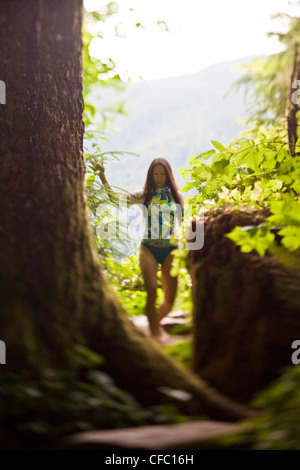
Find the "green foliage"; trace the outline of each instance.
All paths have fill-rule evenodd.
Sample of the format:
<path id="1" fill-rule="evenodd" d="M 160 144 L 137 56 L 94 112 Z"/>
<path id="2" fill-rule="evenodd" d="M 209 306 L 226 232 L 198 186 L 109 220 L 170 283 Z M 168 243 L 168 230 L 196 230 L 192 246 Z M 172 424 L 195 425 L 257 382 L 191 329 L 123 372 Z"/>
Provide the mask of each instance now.
<path id="1" fill-rule="evenodd" d="M 287 366 L 280 377 L 267 388 L 256 395 L 252 402 L 252 406 L 262 410 L 261 415 L 248 423 L 249 431 L 245 433 L 252 442 L 252 448 L 255 450 L 300 450 L 300 443 L 299 439 L 300 427 L 300 370 L 299 366 Z"/>
<path id="2" fill-rule="evenodd" d="M 172 403 L 158 405 L 148 408 L 142 407 L 131 395 L 117 387 L 111 377 L 99 369 L 103 361 L 102 357 L 84 347 L 78 347 L 73 355 L 78 365 L 73 370 L 49 369 L 42 371 L 41 376 L 36 378 L 23 377 L 12 373 L 3 373 L 0 377 L 0 414 L 5 432 L 1 437 L 1 449 L 20 448 L 32 448 L 50 445 L 66 435 L 87 430 L 120 428 L 137 426 L 149 424 L 176 423 L 189 419 L 178 412 L 176 407 L 183 397 L 173 397 Z"/>
<path id="3" fill-rule="evenodd" d="M 119 101 L 115 106 L 103 108 L 97 110 L 93 102 L 92 96 L 99 87 L 111 87 L 116 90 L 124 91 L 124 85 L 116 71 L 116 64 L 110 59 L 105 62 L 98 58 L 91 56 L 89 47 L 94 38 L 101 40 L 101 25 L 108 17 L 117 13 L 119 5 L 115 2 L 110 2 L 107 6 L 106 11 L 104 8 L 100 14 L 98 11 L 89 12 L 85 10 L 84 15 L 84 20 L 82 30 L 82 40 L 83 46 L 82 50 L 83 64 L 83 86 L 84 108 L 84 115 L 83 117 L 86 129 L 95 125 L 95 118 L 97 113 L 97 119 L 101 124 L 100 128 L 104 129 L 108 120 L 110 121 L 118 114 L 125 111 Z"/>
<path id="4" fill-rule="evenodd" d="M 125 113 L 123 103 L 119 100 L 116 104 L 111 103 L 107 106 L 96 109 L 94 102 L 96 94 L 104 87 L 108 87 L 118 91 L 123 91 L 125 85 L 116 72 L 116 65 L 110 60 L 105 62 L 90 55 L 90 46 L 93 39 L 101 39 L 101 28 L 104 20 L 118 12 L 118 4 L 114 2 L 108 2 L 106 7 L 92 12 L 85 11 L 84 21 L 82 30 L 83 52 L 83 85 L 85 134 L 84 139 L 84 154 L 86 162 L 86 194 L 91 215 L 95 244 L 101 259 L 111 256 L 119 257 L 124 256 L 124 245 L 111 243 L 110 237 L 105 238 L 105 244 L 99 235 L 100 229 L 108 228 L 111 223 L 115 221 L 116 225 L 116 230 L 122 232 L 123 226 L 113 215 L 115 206 L 101 183 L 97 172 L 94 168 L 94 164 L 98 162 L 105 163 L 112 160 L 118 160 L 125 153 L 121 151 L 101 152 L 101 140 L 107 140 L 104 133 L 108 121 L 112 122 L 117 115 Z"/>
<path id="5" fill-rule="evenodd" d="M 219 444 L 223 449 L 266 450 L 300 450 L 299 431 L 300 433 L 300 370 L 299 366 L 288 366 L 281 371 L 281 376 L 267 387 L 255 395 L 249 405 L 258 411 L 257 417 L 238 422 L 238 427 L 234 432 L 227 436 L 221 438 Z"/>
<path id="6" fill-rule="evenodd" d="M 270 247 L 274 241 L 275 235 L 269 232 L 266 225 L 262 225 L 255 227 L 242 227 L 236 226 L 231 233 L 226 236 L 234 241 L 238 245 L 240 246 L 243 253 L 248 253 L 255 250 L 261 255 L 259 256 L 264 256 L 266 249 Z"/>
<path id="7" fill-rule="evenodd" d="M 86 162 L 86 191 L 88 206 L 90 210 L 91 220 L 94 236 L 95 245 L 98 251 L 99 255 L 102 259 L 112 256 L 117 260 L 125 256 L 126 249 L 131 249 L 130 240 L 127 236 L 127 225 L 117 216 L 118 212 L 121 208 L 117 192 L 111 194 L 104 186 L 101 182 L 97 168 L 97 163 L 102 165 L 109 161 L 119 161 L 121 156 L 137 156 L 129 152 L 116 151 L 106 152 L 102 152 L 98 139 L 104 139 L 100 132 L 91 131 L 87 131 L 84 146 L 84 154 Z M 127 193 L 123 188 L 122 193 Z M 108 235 L 113 232 L 112 236 Z"/>
<path id="8" fill-rule="evenodd" d="M 258 127 L 261 125 L 271 125 L 275 122 L 281 121 L 282 123 L 289 91 L 290 91 L 290 73 L 292 62 L 292 52 L 287 54 L 282 52 L 271 56 L 255 58 L 250 63 L 241 65 L 240 68 L 244 73 L 241 79 L 236 82 L 233 87 L 245 86 L 245 101 L 248 107 L 249 118 L 244 120 L 246 124 L 251 123 Z"/>
<path id="9" fill-rule="evenodd" d="M 261 126 L 254 136 L 247 137 L 247 133 L 243 133 L 239 138 L 225 145 L 212 141 L 215 148 L 190 159 L 190 170 L 183 170 L 184 176 L 190 176 L 190 180 L 181 191 L 187 191 L 192 188 L 196 189 L 198 193 L 191 201 L 194 205 L 202 203 L 207 210 L 214 210 L 218 207 L 230 206 L 234 209 L 246 209 L 247 207 L 268 208 L 271 214 L 263 225 L 256 227 L 237 227 L 227 236 L 240 246 L 243 252 L 250 252 L 255 249 L 262 257 L 274 245 L 275 241 L 274 231 L 278 234 L 284 247 L 291 251 L 299 248 L 299 211 L 300 203 L 298 194 L 300 189 L 300 156 L 292 157 L 288 150 L 286 131 L 279 127 L 272 127 L 268 128 Z M 300 149 L 300 140 L 296 146 L 296 155 Z"/>
<path id="10" fill-rule="evenodd" d="M 177 296 L 175 300 L 173 309 L 174 311 L 181 310 L 188 312 L 192 312 L 193 307 L 192 298 L 192 280 L 186 265 L 184 265 L 177 271 L 178 281 L 178 287 Z M 171 271 L 171 275 L 174 275 L 173 268 L 172 266 Z M 173 265 L 176 261 L 175 255 L 173 259 Z"/>
<path id="11" fill-rule="evenodd" d="M 246 123 L 253 123 L 256 130 L 262 125 L 272 125 L 276 124 L 284 125 L 284 118 L 287 103 L 291 93 L 291 76 L 295 51 L 295 47 L 300 44 L 300 21 L 299 17 L 290 17 L 282 12 L 274 16 L 274 18 L 279 18 L 286 23 L 285 27 L 286 31 L 282 33 L 269 33 L 269 36 L 276 36 L 284 47 L 283 51 L 266 57 L 259 57 L 239 67 L 244 73 L 242 77 L 232 85 L 232 88 L 238 88 L 243 86 L 245 91 L 245 100 L 248 105 L 248 110 L 251 114 L 250 118 L 245 120 Z"/>
<path id="12" fill-rule="evenodd" d="M 139 254 L 124 257 L 122 260 L 116 260 L 112 257 L 103 258 L 104 270 L 109 279 L 110 284 L 118 295 L 126 312 L 132 316 L 144 314 L 146 302 L 146 292 L 144 288 L 144 284 L 139 262 Z M 191 277 L 184 266 L 178 272 L 178 293 L 174 305 L 173 310 L 178 310 L 191 311 L 192 307 L 191 286 Z M 161 271 L 159 268 L 158 273 L 158 291 L 157 304 L 163 301 L 163 295 L 161 279 Z"/>
<path id="13" fill-rule="evenodd" d="M 282 237 L 281 243 L 287 250 L 292 251 L 297 250 L 300 246 L 300 200 L 292 202 L 277 201 L 271 202 L 271 209 L 272 215 L 268 219 L 269 223 L 274 226 L 284 227 L 278 231 L 278 235 Z"/>
<path id="14" fill-rule="evenodd" d="M 279 251 L 287 258 L 300 248 L 300 203 L 299 199 L 300 185 L 300 140 L 296 145 L 294 158 L 290 155 L 283 118 L 290 92 L 290 78 L 294 51 L 293 47 L 300 37 L 300 20 L 293 20 L 287 33 L 280 38 L 287 47 L 285 51 L 267 58 L 256 59 L 245 68 L 246 73 L 239 83 L 251 86 L 250 105 L 253 112 L 250 121 L 254 123 L 254 128 L 225 145 L 216 141 L 211 141 L 213 147 L 200 155 L 193 156 L 190 160 L 188 169 L 181 169 L 181 175 L 189 179 L 182 191 L 196 190 L 196 195 L 186 200 L 187 204 L 203 205 L 207 211 L 221 210 L 226 206 L 241 210 L 249 208 L 268 209 L 270 214 L 262 225 L 246 227 L 236 227 L 228 236 L 246 253 L 256 250 L 262 257 L 269 251 Z M 299 368 L 293 366 L 270 388 L 257 397 L 254 405 L 264 409 L 262 415 L 249 424 L 248 431 L 243 431 L 237 438 L 237 444 L 252 441 L 257 449 L 299 449 L 299 381 L 300 377 Z M 137 255 L 116 262 L 112 252 L 105 251 L 101 243 L 96 240 L 106 271 L 126 310 L 131 316 L 143 313 L 145 297 Z M 98 207 L 105 209 L 100 213 L 102 218 L 111 216 L 112 205 L 89 164 L 91 153 L 86 155 L 88 164 L 87 189 L 90 209 L 96 218 Z M 173 251 L 175 256 L 172 273 L 180 276 L 177 308 L 184 305 L 183 310 L 191 310 L 191 284 L 186 271 L 188 257 L 185 249 Z M 187 366 L 191 367 L 191 337 L 187 336 L 186 340 L 165 348 L 168 353 Z M 107 158 L 98 147 L 94 156 L 102 160 Z M 90 66 L 91 76 L 99 72 L 92 60 Z M 107 68 L 102 69 L 103 73 L 112 72 L 113 64 L 106 64 Z M 119 423 L 124 424 L 119 405 L 117 406 Z M 87 109 L 92 119 L 94 110 Z"/>
<path id="15" fill-rule="evenodd" d="M 179 340 L 175 345 L 171 345 L 165 346 L 166 353 L 173 357 L 180 362 L 189 369 L 193 368 L 192 367 L 192 337 L 188 334 L 185 339 Z M 177 329 L 173 329 L 171 334 L 183 333 Z"/>
<path id="16" fill-rule="evenodd" d="M 268 250 L 275 250 L 275 232 L 285 250 L 292 251 L 298 250 L 300 246 L 299 236 L 300 234 L 298 212 L 299 214 L 300 173 L 299 139 L 296 144 L 294 158 L 290 155 L 284 123 L 284 117 L 288 101 L 291 99 L 291 76 L 296 48 L 300 38 L 300 19 L 288 17 L 288 27 L 285 33 L 270 33 L 270 37 L 276 34 L 285 47 L 284 51 L 265 58 L 257 58 L 243 66 L 245 74 L 234 86 L 246 86 L 246 96 L 250 96 L 250 108 L 254 112 L 248 122 L 254 122 L 254 128 L 248 134 L 254 138 L 242 138 L 225 146 L 212 142 L 219 152 L 216 156 L 213 150 L 194 158 L 204 161 L 214 154 L 211 165 L 206 166 L 202 163 L 199 173 L 202 178 L 200 186 L 205 184 L 209 187 L 203 191 L 203 197 L 197 198 L 202 202 L 208 198 L 214 205 L 227 204 L 237 208 L 245 207 L 245 205 L 269 208 L 271 213 L 262 227 L 236 227 L 228 237 L 241 247 L 241 252 L 249 252 L 254 249 L 263 257 Z M 287 19 L 287 15 L 281 13 L 276 16 Z M 199 192 L 203 188 L 198 186 Z"/>
<path id="17" fill-rule="evenodd" d="M 90 55 L 89 47 L 93 38 L 101 38 L 101 29 L 99 25 L 109 16 L 116 13 L 118 9 L 116 2 L 111 2 L 106 10 L 90 12 L 85 11 L 85 21 L 83 29 L 83 53 L 85 114 L 84 118 L 86 127 L 84 146 L 86 165 L 86 193 L 91 216 L 91 220 L 94 236 L 95 244 L 107 275 L 112 286 L 118 294 L 124 308 L 131 315 L 143 314 L 146 302 L 146 297 L 137 255 L 126 256 L 127 251 L 136 252 L 136 247 L 130 245 L 131 241 L 126 237 L 126 227 L 116 215 L 116 211 L 119 207 L 117 197 L 106 190 L 100 180 L 96 167 L 98 162 L 105 165 L 108 161 L 119 161 L 121 157 L 136 155 L 129 152 L 116 151 L 102 152 L 100 140 L 105 140 L 104 131 L 107 119 L 112 119 L 116 112 L 123 112 L 123 108 L 113 108 L 96 110 L 90 101 L 95 87 L 110 86 L 118 90 L 124 89 L 119 77 L 115 72 L 115 65 L 110 61 L 106 64 Z M 186 310 L 191 309 L 191 282 L 185 271 L 185 265 L 179 257 L 175 269 L 180 272 L 179 281 L 179 295 L 176 300 L 176 308 Z M 109 236 L 104 239 L 99 235 L 101 227 L 101 234 L 105 227 L 109 230 L 113 223 L 119 241 L 111 240 Z M 158 303 L 163 300 L 160 275 L 159 271 L 158 282 Z M 102 124 L 98 130 L 94 128 L 94 123 L 99 120 L 100 115 Z M 160 22 L 159 27 L 166 27 L 165 22 Z M 122 194 L 127 190 L 121 189 Z"/>
<path id="18" fill-rule="evenodd" d="M 144 314 L 144 309 L 146 302 L 146 293 L 144 290 L 143 280 L 140 269 L 138 255 L 132 255 L 117 261 L 111 257 L 104 260 L 105 267 L 105 271 L 110 281 L 110 284 L 117 293 L 121 301 L 124 308 L 129 315 L 139 315 Z"/>

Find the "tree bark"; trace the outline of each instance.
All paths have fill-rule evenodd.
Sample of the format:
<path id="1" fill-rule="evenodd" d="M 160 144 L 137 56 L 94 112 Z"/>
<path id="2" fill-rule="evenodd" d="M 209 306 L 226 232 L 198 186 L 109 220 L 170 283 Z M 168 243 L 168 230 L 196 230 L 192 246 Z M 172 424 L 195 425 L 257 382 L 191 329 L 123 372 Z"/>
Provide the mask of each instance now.
<path id="1" fill-rule="evenodd" d="M 291 365 L 292 342 L 300 336 L 300 305 L 299 301 L 300 283 L 300 274 L 285 266 L 277 257 L 270 254 L 261 257 L 255 252 L 244 254 L 226 235 L 236 226 L 259 225 L 267 215 L 266 211 L 250 210 L 246 212 L 225 210 L 220 214 L 211 214 L 206 216 L 205 221 L 204 247 L 200 251 L 191 252 L 191 268 L 193 283 L 194 308 L 193 313 L 194 345 L 194 371 L 225 395 L 242 403 L 248 403 L 256 392 L 264 388 L 280 375 L 283 367 Z"/>
<path id="2" fill-rule="evenodd" d="M 103 274 L 94 244 L 85 192 L 85 165 L 82 148 L 83 130 L 82 114 L 83 110 L 82 88 L 81 41 L 82 0 L 9 0 L 0 2 L 0 61 L 7 92 L 6 105 L 0 106 L 0 157 L 1 161 L 0 184 L 0 267 L 1 340 L 5 340 L 7 351 L 7 363 L 5 371 L 35 375 L 44 367 L 73 367 L 74 345 L 83 345 L 104 356 L 106 369 L 119 385 L 133 394 L 145 405 L 162 402 L 161 386 L 185 390 L 193 397 L 185 404 L 187 412 L 222 420 L 236 420 L 253 415 L 253 411 L 223 397 L 201 380 L 165 355 L 160 347 L 147 338 L 133 326 Z"/>
<path id="3" fill-rule="evenodd" d="M 300 65 L 299 44 L 296 43 L 294 47 L 294 56 L 293 69 L 291 77 L 291 91 L 289 95 L 286 111 L 287 126 L 289 147 L 290 153 L 294 157 L 296 153 L 296 145 L 298 138 L 298 121 L 297 114 L 299 110 L 297 94 L 298 95 L 297 91 L 295 94 L 295 83 L 298 89 L 300 78 Z"/>

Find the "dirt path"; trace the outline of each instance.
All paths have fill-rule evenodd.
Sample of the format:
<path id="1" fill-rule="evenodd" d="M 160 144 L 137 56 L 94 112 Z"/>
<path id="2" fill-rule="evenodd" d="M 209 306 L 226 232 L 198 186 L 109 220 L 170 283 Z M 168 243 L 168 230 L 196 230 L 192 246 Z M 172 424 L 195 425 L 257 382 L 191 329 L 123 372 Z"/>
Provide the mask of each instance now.
<path id="1" fill-rule="evenodd" d="M 178 341 L 185 340 L 190 328 L 189 312 L 180 310 L 181 311 L 172 311 L 160 322 L 163 328 L 165 333 L 163 344 L 167 346 L 170 345 L 174 345 L 178 343 Z M 131 317 L 131 319 L 136 326 L 143 331 L 143 333 L 147 336 L 149 335 L 148 326 L 148 321 L 146 315 L 140 315 L 135 317 Z M 178 325 L 182 325 L 185 327 L 183 333 L 178 333 L 172 334 L 172 329 Z"/>

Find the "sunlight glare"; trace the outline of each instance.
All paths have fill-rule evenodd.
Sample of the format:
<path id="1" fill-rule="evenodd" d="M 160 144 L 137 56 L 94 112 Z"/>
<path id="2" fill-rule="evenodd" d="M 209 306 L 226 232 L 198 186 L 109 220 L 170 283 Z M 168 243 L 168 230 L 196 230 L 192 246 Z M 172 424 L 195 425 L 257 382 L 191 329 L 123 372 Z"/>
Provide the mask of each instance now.
<path id="1" fill-rule="evenodd" d="M 214 63 L 227 61 L 255 55 L 271 54 L 282 50 L 282 46 L 275 37 L 269 39 L 266 34 L 272 30 L 279 30 L 281 25 L 279 21 L 271 20 L 272 14 L 282 11 L 295 14 L 299 8 L 289 6 L 287 0 L 272 0 L 272 2 L 263 2 L 256 0 L 245 2 L 238 0 L 213 0 L 209 2 L 202 0 L 166 0 L 121 0 L 119 4 L 118 14 L 109 17 L 99 25 L 103 39 L 94 38 L 90 47 L 91 54 L 105 62 L 111 58 L 117 65 L 117 71 L 124 80 L 154 79 L 196 72 Z M 87 10 L 104 8 L 108 0 L 85 0 L 84 4 Z M 167 27 L 161 22 L 166 21 Z"/>

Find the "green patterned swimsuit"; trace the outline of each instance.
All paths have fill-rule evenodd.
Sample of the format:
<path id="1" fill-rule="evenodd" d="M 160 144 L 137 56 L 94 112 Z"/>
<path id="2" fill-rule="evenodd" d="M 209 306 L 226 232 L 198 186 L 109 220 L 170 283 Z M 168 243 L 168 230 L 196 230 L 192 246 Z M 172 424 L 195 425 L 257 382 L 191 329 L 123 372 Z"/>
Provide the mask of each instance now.
<path id="1" fill-rule="evenodd" d="M 168 187 L 160 189 L 157 187 L 148 206 L 144 234 L 141 244 L 149 249 L 159 263 L 162 263 L 169 253 L 178 247 L 174 239 L 174 231 L 175 219 L 178 207 Z"/>
<path id="2" fill-rule="evenodd" d="M 181 217 L 178 216 L 181 214 L 181 209 L 174 199 L 169 188 L 165 187 L 160 189 L 156 187 L 149 204 L 145 209 L 144 202 L 143 190 L 139 190 L 132 193 L 128 200 L 129 205 L 138 204 L 143 210 L 144 226 L 144 230 L 141 242 L 141 245 L 149 249 L 159 263 L 161 263 L 171 251 L 178 247 L 174 238 L 174 229 L 177 223 L 181 224 Z M 183 195 L 179 192 L 183 204 L 184 200 Z"/>
<path id="3" fill-rule="evenodd" d="M 162 246 L 167 246 L 174 245 L 172 238 L 174 227 L 174 216 L 176 212 L 176 205 L 173 197 L 168 187 L 166 187 L 161 189 L 157 188 L 152 197 L 148 207 L 148 212 L 147 221 L 142 242 L 154 244 Z"/>

